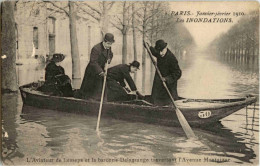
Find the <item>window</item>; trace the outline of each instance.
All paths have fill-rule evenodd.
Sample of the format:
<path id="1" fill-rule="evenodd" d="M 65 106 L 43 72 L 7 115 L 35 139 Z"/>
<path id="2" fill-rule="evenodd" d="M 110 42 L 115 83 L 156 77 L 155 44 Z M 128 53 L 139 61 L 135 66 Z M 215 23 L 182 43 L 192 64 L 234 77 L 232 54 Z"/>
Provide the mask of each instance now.
<path id="1" fill-rule="evenodd" d="M 16 49 L 18 49 L 18 28 L 16 23 L 15 22 L 15 27 L 16 41 Z"/>
<path id="2" fill-rule="evenodd" d="M 38 42 L 39 44 L 38 37 L 38 27 L 34 27 L 33 30 L 33 40 L 34 46 L 37 50 L 38 48 Z"/>
<path id="3" fill-rule="evenodd" d="M 49 34 L 53 34 L 54 36 L 55 32 L 55 23 L 56 19 L 53 17 L 49 17 L 48 20 L 48 30 Z"/>

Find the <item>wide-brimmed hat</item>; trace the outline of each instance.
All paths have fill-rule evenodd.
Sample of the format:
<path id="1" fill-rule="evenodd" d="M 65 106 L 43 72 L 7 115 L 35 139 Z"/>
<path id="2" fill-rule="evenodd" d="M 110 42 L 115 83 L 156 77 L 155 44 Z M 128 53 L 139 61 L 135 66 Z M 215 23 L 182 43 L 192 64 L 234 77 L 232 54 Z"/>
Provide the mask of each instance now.
<path id="1" fill-rule="evenodd" d="M 59 53 L 54 53 L 56 54 L 53 54 L 51 61 L 54 61 L 55 63 L 63 61 L 65 57 L 63 54 Z"/>
<path id="2" fill-rule="evenodd" d="M 161 51 L 167 46 L 167 43 L 163 40 L 157 40 L 156 42 L 155 49 Z"/>
<path id="3" fill-rule="evenodd" d="M 104 41 L 106 42 L 110 42 L 114 43 L 115 42 L 114 37 L 115 36 L 111 33 L 106 33 L 104 37 Z"/>
<path id="4" fill-rule="evenodd" d="M 137 61 L 132 61 L 134 62 L 130 63 L 130 66 L 133 66 L 137 68 L 138 70 L 140 66 L 140 63 Z"/>

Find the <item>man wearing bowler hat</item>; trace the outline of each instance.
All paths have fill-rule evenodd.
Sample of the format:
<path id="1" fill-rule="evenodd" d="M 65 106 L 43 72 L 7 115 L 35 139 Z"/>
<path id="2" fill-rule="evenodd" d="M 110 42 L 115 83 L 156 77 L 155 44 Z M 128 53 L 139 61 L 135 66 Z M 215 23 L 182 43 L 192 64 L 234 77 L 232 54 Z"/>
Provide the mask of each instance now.
<path id="1" fill-rule="evenodd" d="M 159 40 L 157 41 L 156 42 L 155 47 L 150 46 L 150 49 L 152 53 L 157 59 L 157 65 L 162 75 L 163 79 L 163 81 L 167 83 L 166 84 L 171 94 L 176 101 L 178 99 L 177 86 L 177 80 L 181 77 L 182 73 L 177 60 L 173 53 L 167 48 L 167 43 L 163 40 Z M 161 105 L 167 105 L 171 103 L 170 97 L 168 95 L 166 90 L 163 85 L 162 81 L 159 76 L 157 72 L 156 71 L 154 78 L 152 90 L 152 94 L 151 94 L 154 104 Z"/>
<path id="2" fill-rule="evenodd" d="M 135 73 L 139 68 L 140 64 L 138 61 L 134 61 L 128 65 L 126 64 L 120 64 L 115 66 L 108 69 L 108 73 L 107 86 L 108 84 L 107 99 L 109 101 L 120 101 L 129 100 L 130 98 L 128 94 L 126 93 L 132 91 L 140 98 L 144 97 L 138 92 L 136 86 L 130 74 L 131 73 Z M 130 88 L 130 89 L 128 89 L 125 83 L 125 81 L 127 82 Z"/>
<path id="3" fill-rule="evenodd" d="M 110 63 L 113 57 L 113 52 L 112 54 L 111 47 L 114 42 L 115 42 L 114 37 L 114 35 L 110 33 L 106 33 L 102 42 L 97 44 L 92 48 L 90 56 L 90 60 L 86 68 L 83 80 L 79 91 L 76 97 L 83 98 L 83 99 L 100 100 L 101 96 L 103 83 L 105 74 L 104 68 L 106 63 Z M 104 99 L 106 102 L 106 96 L 105 94 Z"/>

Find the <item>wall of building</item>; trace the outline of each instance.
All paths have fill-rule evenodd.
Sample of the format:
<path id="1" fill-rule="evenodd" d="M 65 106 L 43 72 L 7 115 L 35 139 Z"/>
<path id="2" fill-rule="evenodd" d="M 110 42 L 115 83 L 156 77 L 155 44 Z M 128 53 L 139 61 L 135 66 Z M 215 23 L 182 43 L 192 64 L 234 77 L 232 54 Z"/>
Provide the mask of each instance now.
<path id="1" fill-rule="evenodd" d="M 33 49 L 33 27 L 38 27 L 38 31 L 39 47 L 35 51 L 35 55 L 47 57 L 46 56 L 49 52 L 49 32 L 47 23 L 47 19 L 51 12 L 45 8 L 41 8 L 38 15 L 33 14 L 31 11 L 30 6 L 25 7 L 17 8 L 16 18 L 18 33 L 18 59 L 25 58 L 31 58 L 32 53 Z M 79 54 L 80 58 L 88 60 L 89 59 L 90 51 L 93 46 L 101 41 L 100 27 L 95 21 L 77 20 L 77 33 Z M 62 53 L 68 56 L 66 59 L 70 59 L 71 55 L 70 48 L 70 40 L 69 21 L 68 17 L 64 14 L 52 14 L 51 16 L 56 19 L 55 24 L 55 53 Z M 122 35 L 120 31 L 113 27 L 109 27 L 109 32 L 114 33 L 116 42 L 113 44 L 112 49 L 115 57 L 112 63 L 114 64 L 118 64 L 122 62 Z M 130 63 L 133 59 L 133 51 L 132 30 L 130 30 L 127 41 L 128 53 L 127 59 Z M 137 37 L 137 44 L 138 60 L 141 61 L 142 45 L 141 34 L 139 33 Z M 89 26 L 90 28 L 90 34 L 89 31 Z"/>
<path id="2" fill-rule="evenodd" d="M 17 3 L 16 18 L 17 31 L 18 35 L 17 37 L 18 41 L 17 58 L 20 59 L 30 58 L 32 54 L 33 50 L 33 28 L 36 27 L 38 28 L 38 49 L 35 49 L 35 55 L 40 55 L 45 56 L 46 54 L 46 44 L 47 40 L 46 33 L 46 9 L 44 8 L 39 9 L 41 10 L 35 10 L 38 12 L 33 12 L 30 8 L 30 4 L 26 4 L 26 5 Z"/>

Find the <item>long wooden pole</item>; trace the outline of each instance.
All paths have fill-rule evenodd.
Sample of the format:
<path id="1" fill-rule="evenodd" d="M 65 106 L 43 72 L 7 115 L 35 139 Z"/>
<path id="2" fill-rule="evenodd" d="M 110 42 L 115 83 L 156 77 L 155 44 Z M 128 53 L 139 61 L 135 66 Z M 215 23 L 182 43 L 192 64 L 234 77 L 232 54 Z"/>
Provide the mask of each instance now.
<path id="1" fill-rule="evenodd" d="M 178 108 L 166 84 L 163 80 L 163 78 L 159 69 L 156 64 L 155 60 L 153 59 L 152 54 L 150 50 L 149 46 L 144 40 L 144 44 L 152 61 L 159 76 L 163 84 L 163 85 L 167 92 L 170 98 L 173 105 L 173 107 L 177 115 L 177 117 L 185 133 L 188 138 L 196 138 L 195 134 L 194 133 L 191 128 L 186 119 L 182 113 Z"/>
<path id="2" fill-rule="evenodd" d="M 98 119 L 97 122 L 96 131 L 99 131 L 99 127 L 101 115 L 103 102 L 105 89 L 106 85 L 107 72 L 108 66 L 108 60 L 105 65 L 105 73 L 103 85 L 102 91 L 100 104 L 99 109 Z"/>

